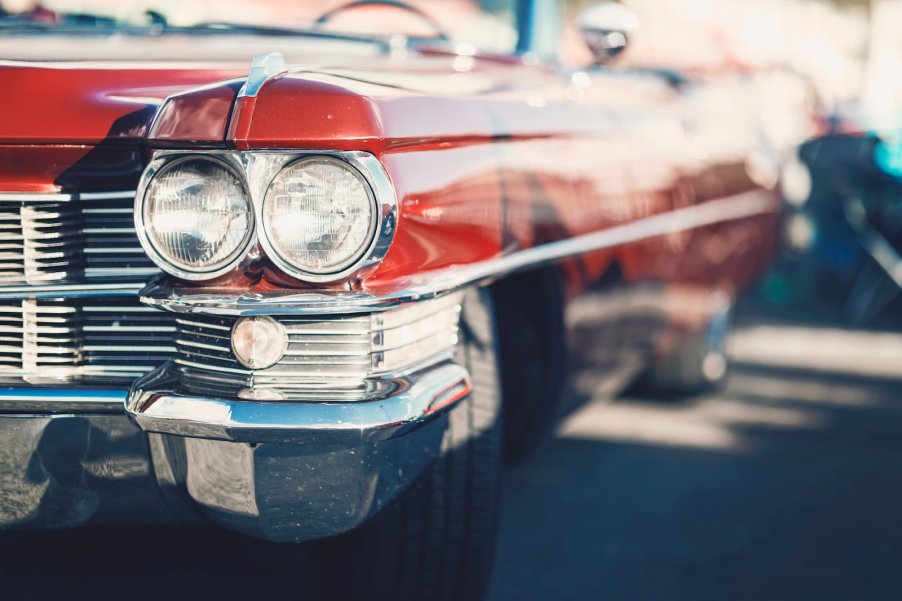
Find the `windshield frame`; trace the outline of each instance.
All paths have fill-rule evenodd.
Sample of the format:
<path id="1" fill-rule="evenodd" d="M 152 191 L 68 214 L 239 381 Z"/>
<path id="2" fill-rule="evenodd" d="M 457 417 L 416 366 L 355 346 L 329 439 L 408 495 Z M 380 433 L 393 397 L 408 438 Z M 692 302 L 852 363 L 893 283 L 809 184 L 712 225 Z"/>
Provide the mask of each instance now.
<path id="1" fill-rule="evenodd" d="M 165 15 L 149 9 L 144 13 L 148 21 L 120 20 L 107 14 L 53 12 L 39 7 L 28 14 L 11 14 L 0 9 L 0 36 L 40 36 L 46 34 L 69 36 L 156 36 L 179 35 L 201 36 L 236 35 L 255 35 L 271 37 L 289 37 L 300 36 L 319 39 L 350 41 L 378 45 L 384 52 L 400 45 L 407 47 L 447 47 L 451 50 L 490 55 L 518 55 L 531 54 L 543 57 L 553 54 L 543 42 L 547 37 L 549 15 L 557 16 L 558 11 L 547 9 L 560 7 L 559 0 L 509 0 L 510 30 L 511 37 L 503 49 L 482 46 L 459 37 L 444 37 L 442 29 L 436 27 L 437 35 L 408 35 L 391 32 L 380 33 L 358 32 L 318 27 L 316 20 L 313 27 L 247 22 L 203 21 L 191 25 L 169 23 Z M 337 4 L 339 11 L 350 3 Z M 483 15 L 495 14 L 486 11 L 482 4 Z M 337 11 L 333 7 L 328 13 Z"/>

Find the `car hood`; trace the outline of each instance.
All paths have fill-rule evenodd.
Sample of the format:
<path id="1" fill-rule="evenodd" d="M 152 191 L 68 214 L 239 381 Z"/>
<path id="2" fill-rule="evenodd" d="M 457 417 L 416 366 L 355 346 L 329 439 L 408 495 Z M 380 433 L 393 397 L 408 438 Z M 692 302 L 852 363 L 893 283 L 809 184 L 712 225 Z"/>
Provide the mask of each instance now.
<path id="1" fill-rule="evenodd" d="M 3 108 L 0 112 L 0 144 L 96 144 L 103 141 L 117 142 L 144 138 L 157 111 L 167 97 L 206 85 L 243 76 L 247 71 L 247 66 L 114 63 L 80 63 L 41 64 L 0 61 L 0 81 L 4 82 Z M 227 116 L 232 99 L 223 91 L 222 101 L 209 109 Z"/>
<path id="2" fill-rule="evenodd" d="M 461 56 L 435 48 L 404 51 L 401 55 L 360 52 L 360 45 L 348 44 L 326 54 L 311 52 L 284 56 L 289 68 L 268 78 L 255 96 L 241 96 L 238 92 L 246 80 L 253 55 L 238 53 L 242 60 L 176 61 L 95 60 L 91 61 L 0 61 L 0 80 L 7 84 L 0 119 L 0 144 L 36 144 L 103 145 L 145 141 L 151 146 L 179 146 L 194 144 L 243 148 L 352 148 L 376 153 L 410 143 L 445 143 L 455 138 L 575 133 L 600 120 L 579 114 L 585 109 L 564 101 L 567 91 L 551 68 L 528 66 L 513 57 Z"/>

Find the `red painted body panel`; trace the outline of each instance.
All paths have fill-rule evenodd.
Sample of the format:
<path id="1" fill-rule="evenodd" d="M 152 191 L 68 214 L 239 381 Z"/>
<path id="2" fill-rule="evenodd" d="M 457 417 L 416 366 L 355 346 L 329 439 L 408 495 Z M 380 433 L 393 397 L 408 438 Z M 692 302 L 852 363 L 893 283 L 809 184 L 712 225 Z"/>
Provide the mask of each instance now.
<path id="1" fill-rule="evenodd" d="M 89 152 L 92 147 L 85 145 L 64 145 L 46 146 L 17 144 L 0 146 L 0 189 L 5 192 L 32 192 L 51 193 L 58 192 L 61 188 L 58 178 Z"/>
<path id="2" fill-rule="evenodd" d="M 168 65 L 94 64 L 30 65 L 26 63 L 0 62 L 0 78 L 6 91 L 0 116 L 0 144 L 47 144 L 95 144 L 101 142 L 143 139 L 157 108 L 165 98 L 189 88 L 246 74 L 246 67 L 222 68 Z"/>
<path id="3" fill-rule="evenodd" d="M 694 141 L 679 121 L 685 108 L 672 90 L 643 82 L 605 81 L 606 77 L 581 90 L 560 74 L 545 68 L 475 59 L 467 72 L 455 72 L 455 57 L 435 56 L 396 63 L 373 63 L 371 70 L 334 68 L 292 72 L 265 82 L 257 98 L 242 99 L 233 115 L 229 137 L 237 148 L 314 148 L 369 151 L 383 160 L 399 196 L 400 218 L 395 241 L 384 263 L 355 286 L 375 291 L 389 290 L 411 275 L 489 259 L 521 249 L 632 222 L 679 207 L 723 198 L 760 188 L 745 171 L 749 149 L 730 148 L 722 157 L 708 149 L 693 154 Z M 678 261 L 650 260 L 651 256 L 675 257 L 691 235 L 683 233 L 596 255 L 586 266 L 590 275 L 602 273 L 612 261 L 617 261 L 630 279 L 676 276 Z"/>
<path id="4" fill-rule="evenodd" d="M 169 96 L 159 109 L 147 136 L 158 144 L 200 144 L 223 145 L 227 137 L 229 124 L 238 90 L 244 79 L 239 79 L 232 82 L 216 83 Z"/>
<path id="5" fill-rule="evenodd" d="M 569 367 L 586 368 L 592 377 L 625 383 L 622 373 L 670 354 L 692 332 L 709 333 L 718 324 L 716 300 L 732 297 L 762 271 L 775 252 L 780 223 L 773 165 L 762 155 L 756 113 L 739 108 L 736 94 L 678 90 L 663 80 L 606 70 L 571 74 L 513 57 L 503 59 L 412 50 L 380 56 L 310 54 L 299 66 L 266 81 L 254 97 L 238 97 L 250 61 L 237 65 L 121 62 L 69 63 L 61 66 L 0 62 L 0 82 L 6 84 L 0 113 L 0 197 L 6 246 L 22 257 L 23 272 L 40 249 L 30 245 L 30 233 L 84 241 L 84 249 L 60 244 L 40 259 L 50 262 L 62 254 L 101 275 L 24 287 L 26 296 L 96 294 L 109 321 L 88 322 L 90 302 L 71 305 L 72 313 L 27 312 L 22 303 L 22 328 L 62 324 L 56 337 L 82 336 L 86 348 L 116 349 L 108 353 L 130 373 L 146 346 L 153 360 L 207 358 L 216 363 L 189 387 L 153 397 L 175 407 L 214 406 L 198 402 L 197 395 L 232 395 L 216 382 L 220 369 L 235 372 L 226 344 L 231 321 L 206 320 L 239 296 L 236 305 L 267 311 L 252 293 L 287 293 L 298 312 L 325 305 L 344 312 L 346 298 L 361 303 L 354 310 L 383 306 L 453 287 L 417 287 L 447 276 L 453 284 L 484 283 L 509 272 L 474 270 L 478 275 L 466 280 L 450 279 L 456 267 L 492 265 L 529 257 L 524 272 L 493 287 L 506 433 L 525 434 L 527 444 L 560 414 L 553 405 Z M 154 301 L 182 301 L 201 323 L 176 326 L 132 295 L 154 268 L 143 254 L 132 227 L 128 195 L 96 195 L 75 203 L 81 211 L 56 211 L 48 204 L 28 220 L 27 204 L 10 192 L 133 191 L 155 149 L 285 149 L 368 151 L 381 160 L 397 194 L 399 221 L 384 262 L 357 279 L 332 285 L 330 293 L 349 289 L 387 295 L 371 300 L 365 294 L 290 294 L 299 289 L 316 288 L 278 272 L 257 247 L 247 254 L 247 264 L 213 283 L 163 282 L 146 292 Z M 185 447 L 178 439 L 222 418 L 222 410 L 184 412 L 185 420 L 170 446 L 167 435 L 157 433 L 152 466 L 143 457 L 148 451 L 143 433 L 137 443 L 144 463 L 171 475 L 159 478 L 175 515 L 201 512 L 239 529 L 290 533 L 300 522 L 335 523 L 336 505 L 343 515 L 384 505 L 376 487 L 402 490 L 386 473 L 417 474 L 419 463 L 400 459 L 425 447 L 411 437 L 420 416 L 400 421 L 398 456 L 381 453 L 382 439 L 355 427 L 355 403 L 343 403 L 349 417 L 335 432 L 365 451 L 333 461 L 330 453 L 321 463 L 282 464 L 304 445 L 262 445 L 263 454 L 218 456 L 227 447 L 245 453 L 247 444 Z M 190 449 L 209 449 L 210 465 L 228 463 L 250 473 L 267 463 L 261 478 L 238 480 L 226 472 L 221 482 L 270 491 L 265 512 L 242 502 L 237 515 L 218 505 L 223 487 L 180 498 Z M 358 336 L 336 338 L 351 350 L 292 351 L 287 370 L 254 371 L 241 394 L 254 391 L 256 376 L 278 381 L 279 373 L 297 375 L 303 390 L 334 374 L 346 391 L 347 374 L 371 369 Z M 342 474 L 363 474 L 363 485 L 324 496 L 311 487 L 299 491 L 278 486 L 293 474 L 322 472 L 329 487 Z M 396 401 L 412 405 L 438 387 L 430 380 L 390 387 Z M 407 350 L 443 331 L 395 324 Z M 290 497 L 303 505 L 310 496 L 325 498 L 328 512 L 300 514 L 279 499 Z M 558 242 L 592 242 L 540 263 L 534 257 Z M 292 432 L 292 415 L 253 430 Z M 148 393 L 167 383 L 156 372 L 136 386 Z M 77 427 L 76 436 L 104 438 L 103 428 Z M 248 408 L 247 416 L 291 401 L 262 402 Z M 165 39 L 132 47 L 132 55 L 163 47 Z M 27 496 L 42 501 L 56 489 L 27 488 Z M 153 338 L 130 338 L 147 320 Z M 426 427 L 437 446 L 444 422 Z M 30 512 L 22 525 L 42 524 L 40 511 Z M 363 404 L 392 415 L 379 397 Z M 91 343 L 80 323 L 111 324 L 94 328 Z M 117 298 L 111 285 L 130 272 Z M 311 325 L 312 336 L 337 330 Z"/>
<path id="6" fill-rule="evenodd" d="M 769 213 L 779 210 L 773 190 L 750 177 L 751 139 L 712 144 L 710 139 L 685 127 L 685 121 L 706 117 L 677 91 L 661 82 L 597 73 L 576 79 L 543 66 L 451 55 L 414 53 L 403 59 L 378 58 L 349 67 L 298 68 L 265 82 L 257 97 L 234 99 L 246 67 L 111 64 L 58 67 L 0 64 L 0 75 L 21 93 L 9 95 L 0 123 L 0 180 L 5 190 L 56 190 L 65 186 L 63 174 L 93 147 L 127 145 L 142 157 L 155 146 L 225 145 L 240 148 L 362 149 L 382 159 L 398 194 L 400 215 L 395 241 L 382 265 L 351 286 L 376 291 L 391 290 L 413 275 L 495 258 L 522 249 L 634 222 L 678 208 L 756 191 L 774 198 Z M 690 281 L 734 289 L 749 278 L 730 266 L 732 254 L 753 273 L 767 261 L 771 249 L 744 246 L 734 241 L 772 239 L 773 219 L 765 218 L 686 232 L 676 232 L 565 262 L 567 272 L 579 275 L 570 287 L 573 294 L 617 263 L 628 280 Z M 258 290 L 305 286 L 263 267 L 264 279 L 254 284 Z M 719 256 L 710 240 L 724 238 Z"/>

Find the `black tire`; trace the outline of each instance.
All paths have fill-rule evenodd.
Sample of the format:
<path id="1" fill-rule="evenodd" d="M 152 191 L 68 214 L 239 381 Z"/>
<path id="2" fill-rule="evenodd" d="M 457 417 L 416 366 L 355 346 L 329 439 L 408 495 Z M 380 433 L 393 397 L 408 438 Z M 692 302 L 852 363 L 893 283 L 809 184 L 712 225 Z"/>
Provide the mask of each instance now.
<path id="1" fill-rule="evenodd" d="M 498 316 L 501 369 L 504 395 L 508 401 L 503 403 L 502 417 L 504 434 L 503 458 L 506 465 L 518 465 L 526 461 L 550 434 L 559 415 L 561 396 L 564 386 L 567 361 L 562 284 L 555 270 L 543 269 L 503 279 L 492 285 L 492 296 L 503 309 Z"/>
<path id="2" fill-rule="evenodd" d="M 486 290 L 471 290 L 466 294 L 462 312 L 458 358 L 470 371 L 474 392 L 450 412 L 440 455 L 413 487 L 372 521 L 357 530 L 316 544 L 314 551 L 318 598 L 379 600 L 383 599 L 452 600 L 478 601 L 486 595 L 492 568 L 496 535 L 502 447 L 500 411 L 501 399 L 498 367 L 496 327 L 490 295 Z"/>

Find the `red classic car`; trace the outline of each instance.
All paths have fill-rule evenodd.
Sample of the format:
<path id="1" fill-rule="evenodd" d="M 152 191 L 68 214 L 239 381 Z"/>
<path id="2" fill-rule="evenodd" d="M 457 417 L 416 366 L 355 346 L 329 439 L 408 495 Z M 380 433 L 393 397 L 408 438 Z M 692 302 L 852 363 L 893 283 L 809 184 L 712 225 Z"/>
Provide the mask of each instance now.
<path id="1" fill-rule="evenodd" d="M 571 363 L 586 364 L 601 383 L 641 381 L 660 390 L 680 393 L 718 382 L 725 374 L 724 336 L 733 299 L 768 263 L 778 239 L 777 163 L 750 98 L 720 93 L 657 72 L 620 69 L 603 54 L 621 51 L 632 29 L 583 20 L 600 65 L 573 65 L 558 53 L 559 7 L 553 0 L 358 1 L 347 4 L 309 0 L 211 3 L 95 2 L 97 14 L 75 13 L 62 1 L 0 12 L 0 79 L 5 94 L 0 119 L 0 528 L 34 529 L 103 524 L 216 524 L 251 536 L 314 546 L 323 594 L 393 598 L 479 599 L 490 575 L 501 463 L 522 460 L 553 425 Z"/>

